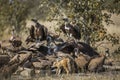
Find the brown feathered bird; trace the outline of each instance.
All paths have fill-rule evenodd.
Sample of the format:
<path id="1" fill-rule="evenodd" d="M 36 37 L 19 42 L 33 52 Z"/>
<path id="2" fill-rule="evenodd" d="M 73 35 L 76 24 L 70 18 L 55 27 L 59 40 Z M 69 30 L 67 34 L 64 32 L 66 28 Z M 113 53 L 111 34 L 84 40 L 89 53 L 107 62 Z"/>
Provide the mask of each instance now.
<path id="1" fill-rule="evenodd" d="M 40 24 L 37 20 L 33 19 L 30 20 L 33 21 L 35 24 L 35 26 L 32 25 L 29 31 L 29 35 L 26 40 L 27 45 L 29 42 L 41 41 L 46 40 L 47 36 L 47 32 L 48 32 L 46 27 L 45 26 Z"/>
<path id="2" fill-rule="evenodd" d="M 81 36 L 79 26 L 75 25 L 73 26 L 72 24 L 64 22 L 66 23 L 64 25 L 63 23 L 60 27 L 60 28 L 63 32 L 65 34 L 69 36 L 70 37 L 74 37 L 74 38 L 79 40 L 80 38 L 81 40 Z"/>
<path id="3" fill-rule="evenodd" d="M 12 31 L 12 35 L 9 41 L 12 45 L 14 47 L 20 47 L 22 44 L 21 38 L 17 35 L 16 34 L 14 28 Z"/>
<path id="4" fill-rule="evenodd" d="M 75 57 L 75 62 L 77 66 L 79 72 L 79 70 L 80 68 L 80 71 L 85 72 L 86 72 L 87 68 L 87 65 L 90 59 L 90 56 L 86 55 L 82 53 L 78 55 L 76 59 Z"/>
<path id="5" fill-rule="evenodd" d="M 11 77 L 11 76 L 18 68 L 20 59 L 19 61 L 19 57 L 21 56 L 17 55 L 16 56 L 11 59 L 13 60 L 10 60 L 8 64 L 3 66 L 4 67 L 0 68 L 0 73 L 1 71 L 0 75 L 1 79 L 4 78 L 2 79 L 6 78 L 6 79 Z"/>
<path id="6" fill-rule="evenodd" d="M 103 70 L 104 68 L 103 67 L 105 60 L 108 55 L 106 54 L 100 54 L 100 56 L 95 57 L 90 60 L 88 64 L 88 71 L 93 72 L 98 72 Z"/>
<path id="7" fill-rule="evenodd" d="M 27 37 L 25 41 L 27 45 L 28 44 L 30 43 L 28 42 L 35 42 L 35 27 L 32 25 L 30 28 L 29 32 L 29 36 Z"/>

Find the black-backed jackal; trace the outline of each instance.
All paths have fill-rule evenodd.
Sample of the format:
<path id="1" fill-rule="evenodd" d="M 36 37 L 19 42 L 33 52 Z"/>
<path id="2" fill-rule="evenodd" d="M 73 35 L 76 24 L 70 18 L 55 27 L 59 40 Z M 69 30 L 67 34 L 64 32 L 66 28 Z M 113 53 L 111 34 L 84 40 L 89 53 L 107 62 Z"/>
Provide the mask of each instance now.
<path id="1" fill-rule="evenodd" d="M 61 71 L 62 67 L 66 72 L 68 75 L 70 72 L 70 58 L 64 57 L 60 60 L 58 60 L 54 62 L 52 67 L 56 67 L 57 68 L 56 73 L 57 74 L 59 75 Z"/>

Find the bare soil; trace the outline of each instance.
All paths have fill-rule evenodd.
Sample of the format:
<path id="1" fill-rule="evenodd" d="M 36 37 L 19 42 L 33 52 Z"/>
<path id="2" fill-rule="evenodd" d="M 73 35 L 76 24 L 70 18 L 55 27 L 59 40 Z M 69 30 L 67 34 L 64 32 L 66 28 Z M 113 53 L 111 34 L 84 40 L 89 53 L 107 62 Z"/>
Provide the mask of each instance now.
<path id="1" fill-rule="evenodd" d="M 48 75 L 50 76 L 46 75 L 42 76 L 38 75 L 35 76 L 31 78 L 32 77 L 24 77 L 16 75 L 12 76 L 12 79 L 10 80 L 120 80 L 120 71 L 107 71 L 109 72 L 95 73 L 89 73 L 85 74 L 85 73 L 72 74 L 66 75 L 67 74 L 56 75 Z"/>

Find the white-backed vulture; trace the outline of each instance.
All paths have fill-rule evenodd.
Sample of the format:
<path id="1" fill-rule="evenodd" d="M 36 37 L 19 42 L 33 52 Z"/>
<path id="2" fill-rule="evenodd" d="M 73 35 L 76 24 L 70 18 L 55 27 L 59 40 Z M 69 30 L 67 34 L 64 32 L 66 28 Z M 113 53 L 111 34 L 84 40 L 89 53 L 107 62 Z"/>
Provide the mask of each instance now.
<path id="1" fill-rule="evenodd" d="M 87 55 L 81 53 L 81 54 L 78 55 L 76 59 L 75 57 L 75 62 L 77 66 L 78 72 L 79 70 L 80 68 L 80 71 L 85 72 L 87 68 L 87 65 L 90 59 L 91 58 Z"/>
<path id="2" fill-rule="evenodd" d="M 107 56 L 106 54 L 100 54 L 100 56 L 98 56 L 90 60 L 88 66 L 88 71 L 93 72 L 98 72 L 102 70 L 103 70 L 103 65 Z"/>

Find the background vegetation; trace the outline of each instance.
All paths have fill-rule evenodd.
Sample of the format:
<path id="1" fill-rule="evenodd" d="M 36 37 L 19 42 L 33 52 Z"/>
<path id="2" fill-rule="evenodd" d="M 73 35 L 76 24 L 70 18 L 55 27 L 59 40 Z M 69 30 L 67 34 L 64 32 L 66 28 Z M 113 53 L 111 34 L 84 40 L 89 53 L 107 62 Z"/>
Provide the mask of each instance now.
<path id="1" fill-rule="evenodd" d="M 62 19 L 66 17 L 69 19 L 69 22 L 75 20 L 76 20 L 77 24 L 80 28 L 82 36 L 82 39 L 85 40 L 87 36 L 89 38 L 88 42 L 94 47 L 95 47 L 94 43 L 101 41 L 108 41 L 112 43 L 114 45 L 119 43 L 119 35 L 118 37 L 116 33 L 112 34 L 107 33 L 107 28 L 104 27 L 103 23 L 104 21 L 107 25 L 112 24 L 114 24 L 112 20 L 111 19 L 111 14 L 115 14 L 119 15 L 120 13 L 120 1 L 118 0 L 0 0 L 0 33 L 1 37 L 3 35 L 3 31 L 7 29 L 8 28 L 10 29 L 15 28 L 17 34 L 18 33 L 19 35 L 19 32 L 24 30 L 25 29 L 26 21 L 32 18 L 34 18 L 38 20 L 51 21 L 57 21 L 60 26 L 63 22 Z M 58 31 L 59 31 L 59 29 L 55 29 Z"/>

